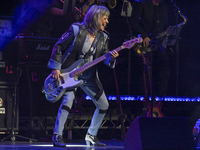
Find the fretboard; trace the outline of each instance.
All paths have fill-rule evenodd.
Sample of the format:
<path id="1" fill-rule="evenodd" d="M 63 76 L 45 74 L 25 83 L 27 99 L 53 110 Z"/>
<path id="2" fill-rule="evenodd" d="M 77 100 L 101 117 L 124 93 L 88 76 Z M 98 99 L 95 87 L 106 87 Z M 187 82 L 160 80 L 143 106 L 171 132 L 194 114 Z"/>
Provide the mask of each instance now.
<path id="1" fill-rule="evenodd" d="M 71 72 L 70 75 L 72 77 L 76 76 L 80 74 L 86 70 L 90 68 L 95 65 L 104 60 L 110 56 L 111 56 L 110 52 L 106 54 L 101 56 L 101 57 L 98 58 L 88 63 L 87 63 L 79 68 Z M 123 46 L 121 46 L 117 48 L 112 51 L 117 51 L 118 52 L 123 49 Z"/>

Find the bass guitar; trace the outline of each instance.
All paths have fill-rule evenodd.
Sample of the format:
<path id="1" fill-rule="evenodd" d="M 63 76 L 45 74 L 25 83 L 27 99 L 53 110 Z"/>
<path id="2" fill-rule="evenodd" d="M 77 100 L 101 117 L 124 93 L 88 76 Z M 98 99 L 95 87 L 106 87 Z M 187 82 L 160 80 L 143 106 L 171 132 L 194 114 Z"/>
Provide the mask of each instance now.
<path id="1" fill-rule="evenodd" d="M 148 95 L 148 93 L 149 89 L 151 94 L 152 92 L 152 85 L 150 81 L 151 79 L 151 68 L 150 63 L 148 59 L 147 60 L 144 54 L 143 57 L 143 62 L 145 66 L 145 70 L 143 72 L 144 89 L 145 91 L 145 99 L 143 100 L 144 104 L 142 111 L 141 116 L 150 117 L 164 117 L 164 116 L 161 110 L 162 106 L 162 103 L 160 102 L 157 103 L 154 96 L 153 98 L 152 96 L 151 100 L 153 101 L 150 101 Z M 146 74 L 147 75 L 148 75 L 149 88 L 147 88 Z"/>
<path id="2" fill-rule="evenodd" d="M 59 80 L 60 81 L 58 81 L 51 77 L 53 76 L 51 74 L 47 77 L 44 83 L 44 88 L 43 92 L 45 95 L 46 99 L 52 103 L 54 103 L 58 101 L 66 91 L 75 89 L 83 84 L 83 82 L 82 80 L 78 80 L 78 76 L 85 71 L 95 65 L 109 57 L 111 54 L 109 51 L 108 53 L 88 63 L 85 63 L 84 59 L 81 59 L 73 63 L 69 68 L 62 70 L 61 71 L 61 76 Z M 138 37 L 125 42 L 119 47 L 113 50 L 118 52 L 123 49 L 127 48 L 128 49 L 132 48 L 135 44 L 136 43 L 140 43 L 144 40 L 140 37 Z"/>
<path id="3" fill-rule="evenodd" d="M 161 110 L 162 106 L 162 102 L 158 102 L 157 104 L 153 104 L 153 105 L 152 107 L 151 102 L 149 102 L 148 106 L 147 117 L 164 117 L 164 115 Z"/>

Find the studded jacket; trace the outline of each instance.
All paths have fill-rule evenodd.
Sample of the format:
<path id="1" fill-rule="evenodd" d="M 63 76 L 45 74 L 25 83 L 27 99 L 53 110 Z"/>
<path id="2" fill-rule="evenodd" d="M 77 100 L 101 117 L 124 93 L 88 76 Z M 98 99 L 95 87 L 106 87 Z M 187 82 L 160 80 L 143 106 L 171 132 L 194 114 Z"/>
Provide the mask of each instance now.
<path id="1" fill-rule="evenodd" d="M 72 24 L 69 29 L 69 30 L 65 32 L 62 36 L 56 43 L 53 48 L 50 60 L 49 59 L 48 65 L 47 67 L 51 69 L 55 69 L 59 70 L 67 68 L 73 64 L 73 63 L 79 59 L 80 59 L 80 55 L 82 54 L 81 50 L 83 46 L 85 40 L 88 33 L 88 30 L 80 25 L 78 24 Z M 94 55 L 93 59 L 95 59 L 109 52 L 108 45 L 108 35 L 105 33 L 101 31 L 100 32 L 100 37 L 96 47 L 96 52 Z M 110 62 L 110 57 L 108 57 L 108 58 L 104 60 L 104 63 L 109 66 L 113 68 L 114 68 L 115 64 L 115 61 Z"/>

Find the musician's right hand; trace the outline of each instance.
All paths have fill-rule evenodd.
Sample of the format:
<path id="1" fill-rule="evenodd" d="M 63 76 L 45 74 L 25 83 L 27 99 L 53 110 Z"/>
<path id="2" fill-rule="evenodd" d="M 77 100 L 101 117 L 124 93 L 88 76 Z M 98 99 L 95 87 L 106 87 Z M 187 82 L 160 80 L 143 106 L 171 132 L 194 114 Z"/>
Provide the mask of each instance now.
<path id="1" fill-rule="evenodd" d="M 150 41 L 151 41 L 149 37 L 145 37 L 147 38 L 144 38 L 143 42 L 143 46 L 148 46 Z"/>
<path id="2" fill-rule="evenodd" d="M 60 70 L 52 70 L 51 76 L 53 77 L 51 78 L 57 79 L 55 80 L 59 81 L 61 75 Z"/>

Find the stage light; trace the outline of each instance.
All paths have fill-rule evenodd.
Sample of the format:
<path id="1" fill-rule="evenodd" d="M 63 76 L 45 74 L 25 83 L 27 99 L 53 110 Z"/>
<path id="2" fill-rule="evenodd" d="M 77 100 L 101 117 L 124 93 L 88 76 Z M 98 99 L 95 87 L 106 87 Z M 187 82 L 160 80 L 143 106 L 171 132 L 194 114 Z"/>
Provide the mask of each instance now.
<path id="1" fill-rule="evenodd" d="M 155 100 L 158 101 L 162 101 L 177 102 L 200 102 L 200 97 L 171 97 L 165 96 L 167 97 L 155 97 Z M 125 95 L 121 95 L 120 98 L 123 101 L 142 101 L 146 98 L 143 96 L 139 96 Z M 119 96 L 115 95 L 107 95 L 107 99 L 111 101 L 117 100 L 117 97 Z M 85 95 L 87 94 L 83 95 L 86 100 L 91 100 L 91 98 L 87 95 Z M 150 96 L 149 98 L 150 102 L 152 98 Z"/>

